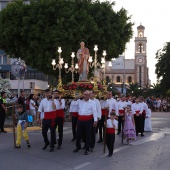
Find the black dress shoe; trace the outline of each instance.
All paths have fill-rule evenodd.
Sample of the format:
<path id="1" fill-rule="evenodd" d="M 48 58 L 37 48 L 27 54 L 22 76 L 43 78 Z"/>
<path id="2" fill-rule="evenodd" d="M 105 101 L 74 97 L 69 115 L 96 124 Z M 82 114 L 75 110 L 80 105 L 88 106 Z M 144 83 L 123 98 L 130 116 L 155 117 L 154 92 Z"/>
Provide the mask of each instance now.
<path id="1" fill-rule="evenodd" d="M 85 155 L 89 155 L 90 152 L 86 150 L 84 154 Z"/>
<path id="2" fill-rule="evenodd" d="M 50 152 L 54 152 L 54 147 L 51 147 L 50 150 Z"/>
<path id="3" fill-rule="evenodd" d="M 41 149 L 44 150 L 49 146 L 49 145 L 50 144 L 45 144 L 43 148 Z"/>
<path id="4" fill-rule="evenodd" d="M 138 133 L 136 133 L 136 136 L 138 136 Z"/>
<path id="5" fill-rule="evenodd" d="M 120 133 L 119 132 L 115 135 L 119 135 Z"/>
<path id="6" fill-rule="evenodd" d="M 77 148 L 73 150 L 74 153 L 78 152 L 81 148 Z"/>
<path id="7" fill-rule="evenodd" d="M 60 144 L 57 148 L 57 150 L 60 150 L 61 149 L 61 145 Z"/>
<path id="8" fill-rule="evenodd" d="M 113 154 L 108 154 L 108 157 L 111 157 L 112 155 Z"/>
<path id="9" fill-rule="evenodd" d="M 146 136 L 143 134 L 141 134 L 141 137 Z"/>

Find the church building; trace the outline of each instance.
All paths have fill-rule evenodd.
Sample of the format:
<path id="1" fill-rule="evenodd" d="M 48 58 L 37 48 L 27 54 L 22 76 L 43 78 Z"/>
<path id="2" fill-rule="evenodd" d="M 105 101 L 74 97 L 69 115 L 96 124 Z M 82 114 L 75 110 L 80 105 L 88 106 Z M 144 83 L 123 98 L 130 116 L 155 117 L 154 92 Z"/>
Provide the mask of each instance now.
<path id="1" fill-rule="evenodd" d="M 128 89 L 128 85 L 132 83 L 137 83 L 139 84 L 139 88 L 145 88 L 150 84 L 149 75 L 149 71 L 147 65 L 147 37 L 144 36 L 145 27 L 141 25 L 137 27 L 137 37 L 135 37 L 134 43 L 135 49 L 134 47 L 135 52 L 134 55 L 134 59 L 127 59 L 126 60 L 125 55 L 120 55 L 119 58 L 115 59 L 112 59 L 112 66 L 110 69 L 106 69 L 106 76 L 110 81 L 110 83 L 114 83 L 114 86 L 121 92 L 126 93 L 122 91 L 122 87 L 123 83 Z M 108 65 L 109 61 L 105 64 Z"/>

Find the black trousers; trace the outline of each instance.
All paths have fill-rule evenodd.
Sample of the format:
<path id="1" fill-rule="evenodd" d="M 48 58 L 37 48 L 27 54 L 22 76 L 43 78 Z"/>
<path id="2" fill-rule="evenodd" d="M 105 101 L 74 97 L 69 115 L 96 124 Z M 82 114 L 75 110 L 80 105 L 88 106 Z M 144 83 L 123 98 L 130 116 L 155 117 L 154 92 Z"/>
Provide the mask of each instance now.
<path id="1" fill-rule="evenodd" d="M 91 131 L 90 144 L 90 148 L 94 148 L 96 139 L 96 127 L 93 127 L 93 125 L 94 121 L 92 121 Z"/>
<path id="2" fill-rule="evenodd" d="M 0 127 L 1 131 L 4 131 L 4 127 L 5 119 L 5 114 L 6 114 L 5 110 L 0 110 Z"/>
<path id="3" fill-rule="evenodd" d="M 52 126 L 51 127 L 52 121 L 50 118 L 49 120 L 43 119 L 42 124 L 42 133 L 44 140 L 45 144 L 49 144 L 50 143 L 51 147 L 54 147 L 55 137 L 55 126 L 56 125 Z M 50 129 L 51 137 L 51 141 L 50 139 L 51 142 L 49 142 L 48 135 L 47 134 L 49 128 Z"/>
<path id="4" fill-rule="evenodd" d="M 98 123 L 99 129 L 99 140 L 102 140 L 104 136 L 104 128 L 105 116 L 103 115 L 99 121 Z M 102 131 L 103 131 L 103 132 L 102 133 Z"/>
<path id="5" fill-rule="evenodd" d="M 123 128 L 124 124 L 124 119 L 123 121 L 124 116 L 118 116 L 118 133 L 121 133 L 121 125 Z"/>
<path id="6" fill-rule="evenodd" d="M 72 116 L 72 130 L 73 138 L 76 138 L 76 132 L 77 134 L 76 130 L 77 132 L 76 128 L 77 130 L 77 125 L 78 117 Z"/>
<path id="7" fill-rule="evenodd" d="M 134 116 L 135 124 L 136 130 L 136 134 L 140 133 L 143 134 L 143 116 Z"/>
<path id="8" fill-rule="evenodd" d="M 55 131 L 58 126 L 59 139 L 58 142 L 58 146 L 61 146 L 62 145 L 63 135 L 63 128 L 64 118 L 62 117 L 57 117 L 55 120 Z M 55 134 L 55 141 L 56 139 L 56 132 Z"/>
<path id="9" fill-rule="evenodd" d="M 113 154 L 114 147 L 115 137 L 115 133 L 111 134 L 108 134 L 107 132 L 106 137 L 106 141 L 107 147 L 109 151 L 109 154 Z"/>
<path id="10" fill-rule="evenodd" d="M 77 125 L 77 133 L 76 142 L 76 146 L 79 150 L 81 147 L 81 139 L 84 139 L 85 140 L 85 147 L 87 151 L 89 151 L 90 145 L 91 129 L 93 122 L 92 124 L 92 120 L 84 121 L 82 121 L 78 120 Z M 85 134 L 85 139 L 83 136 L 83 134 Z"/>

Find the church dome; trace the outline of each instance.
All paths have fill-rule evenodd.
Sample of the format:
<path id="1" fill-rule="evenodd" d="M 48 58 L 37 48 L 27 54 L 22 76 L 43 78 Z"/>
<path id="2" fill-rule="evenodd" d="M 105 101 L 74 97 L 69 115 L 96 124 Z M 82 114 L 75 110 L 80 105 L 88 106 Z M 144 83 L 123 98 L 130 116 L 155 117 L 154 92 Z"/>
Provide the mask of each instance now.
<path id="1" fill-rule="evenodd" d="M 140 24 L 141 25 L 136 28 L 138 29 L 142 30 L 140 29 L 145 29 L 145 27 L 144 26 Z"/>

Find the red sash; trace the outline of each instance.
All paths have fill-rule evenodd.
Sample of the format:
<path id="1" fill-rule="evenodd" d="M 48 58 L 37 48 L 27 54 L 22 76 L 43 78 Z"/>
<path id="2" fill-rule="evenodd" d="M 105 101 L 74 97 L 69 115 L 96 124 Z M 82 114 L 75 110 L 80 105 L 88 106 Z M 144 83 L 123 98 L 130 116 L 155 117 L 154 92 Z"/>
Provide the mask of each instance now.
<path id="1" fill-rule="evenodd" d="M 114 134 L 115 133 L 115 129 L 113 128 L 107 128 L 106 131 L 107 134 Z"/>
<path id="2" fill-rule="evenodd" d="M 78 120 L 82 121 L 86 121 L 91 120 L 93 119 L 93 115 L 79 115 Z"/>
<path id="3" fill-rule="evenodd" d="M 58 110 L 56 110 L 56 118 L 59 117 L 65 118 L 64 117 L 64 110 L 62 109 Z"/>
<path id="4" fill-rule="evenodd" d="M 125 110 L 119 110 L 119 115 L 122 116 L 123 116 L 125 112 L 123 111 Z"/>
<path id="5" fill-rule="evenodd" d="M 55 123 L 56 113 L 56 111 L 52 111 L 50 112 L 44 112 L 44 119 L 48 120 L 51 119 L 52 121 L 51 126 L 53 127 Z"/>
<path id="6" fill-rule="evenodd" d="M 107 115 L 107 109 L 101 109 L 102 113 L 102 117 L 103 116 Z"/>
<path id="7" fill-rule="evenodd" d="M 72 116 L 74 117 L 78 117 L 78 112 L 71 112 Z"/>
<path id="8" fill-rule="evenodd" d="M 136 112 L 135 115 L 137 115 L 141 116 L 143 114 L 139 114 L 140 112 L 140 110 L 136 110 L 138 111 L 134 111 Z"/>

